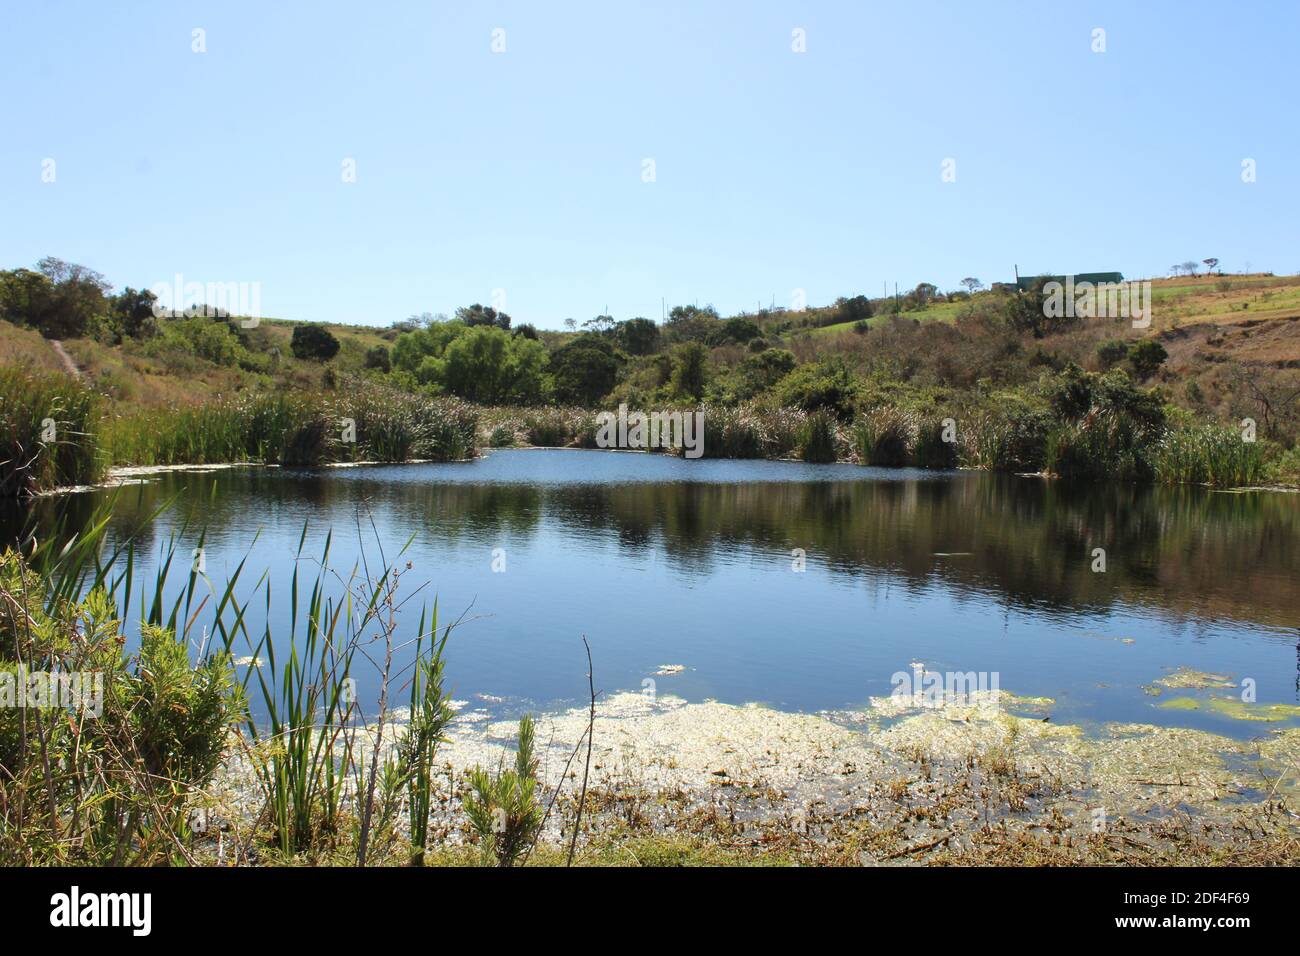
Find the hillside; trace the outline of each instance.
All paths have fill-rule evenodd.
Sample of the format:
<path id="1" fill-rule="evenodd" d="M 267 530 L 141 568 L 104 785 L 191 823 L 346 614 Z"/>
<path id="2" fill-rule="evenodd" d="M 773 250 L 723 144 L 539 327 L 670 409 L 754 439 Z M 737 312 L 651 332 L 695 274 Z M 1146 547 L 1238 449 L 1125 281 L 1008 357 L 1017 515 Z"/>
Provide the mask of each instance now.
<path id="1" fill-rule="evenodd" d="M 100 453 L 119 463 L 214 460 L 233 454 L 285 455 L 260 434 L 250 439 L 238 410 L 271 398 L 290 402 L 300 424 L 366 396 L 370 408 L 401 405 L 414 427 L 400 454 L 420 445 L 422 429 L 450 421 L 438 454 L 448 454 L 465 444 L 591 444 L 595 412 L 624 405 L 635 410 L 710 405 L 709 456 L 777 457 L 1040 471 L 1091 479 L 1153 477 L 1227 484 L 1296 481 L 1300 465 L 1300 278 L 1263 275 L 1186 277 L 1153 281 L 1151 325 L 1134 329 L 1131 316 L 1096 318 L 1057 314 L 1041 289 L 945 293 L 926 283 L 898 297 L 840 299 L 831 305 L 798 311 L 768 310 L 722 318 L 712 307 L 674 306 L 664 323 L 600 316 L 562 332 L 541 331 L 479 304 L 459 309 L 454 319 L 426 316 L 378 327 L 222 316 L 156 317 L 146 294 L 112 287 L 60 262 L 48 275 L 21 270 L 0 274 L 0 306 L 25 324 L 0 321 L 5 363 L 65 377 L 70 369 L 116 425 L 98 437 Z M 218 449 L 184 436 L 187 421 L 210 410 L 228 426 L 230 441 Z M 1242 449 L 1241 429 L 1253 420 L 1264 445 Z M 938 437 L 948 420 L 961 420 L 962 439 Z M 461 399 L 470 411 L 427 404 Z"/>

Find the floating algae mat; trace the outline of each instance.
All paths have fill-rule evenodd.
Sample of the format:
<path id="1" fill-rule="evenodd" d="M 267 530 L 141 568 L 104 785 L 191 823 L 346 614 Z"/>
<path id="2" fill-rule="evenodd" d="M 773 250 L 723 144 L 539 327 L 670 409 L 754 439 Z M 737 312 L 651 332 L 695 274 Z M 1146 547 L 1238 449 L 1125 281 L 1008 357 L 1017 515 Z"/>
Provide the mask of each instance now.
<path id="1" fill-rule="evenodd" d="M 1158 706 L 1163 709 L 1177 711 L 1203 711 L 1236 720 L 1270 722 L 1278 722 L 1300 718 L 1300 706 L 1287 704 L 1247 702 L 1238 698 L 1213 696 L 1202 698 L 1183 696 L 1164 700 Z"/>

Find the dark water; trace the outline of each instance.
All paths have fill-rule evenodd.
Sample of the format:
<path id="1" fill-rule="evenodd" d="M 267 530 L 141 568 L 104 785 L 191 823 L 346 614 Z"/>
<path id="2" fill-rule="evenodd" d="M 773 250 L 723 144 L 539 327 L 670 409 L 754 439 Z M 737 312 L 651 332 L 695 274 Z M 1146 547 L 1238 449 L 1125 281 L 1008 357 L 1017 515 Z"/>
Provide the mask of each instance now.
<path id="1" fill-rule="evenodd" d="M 1260 703 L 1297 703 L 1300 495 L 1124 487 L 1073 487 L 1037 479 L 970 473 L 935 473 L 767 462 L 687 461 L 669 457 L 580 451 L 496 451 L 474 463 L 301 471 L 264 469 L 165 474 L 117 492 L 113 535 L 137 534 L 144 553 L 135 573 L 142 581 L 170 537 L 187 556 L 206 527 L 206 575 L 219 585 L 248 556 L 240 597 L 249 598 L 263 570 L 271 573 L 273 631 L 287 633 L 287 587 L 304 522 L 308 529 L 304 554 L 314 558 L 333 527 L 332 565 L 345 576 L 359 553 L 358 520 L 371 562 L 376 560 L 375 532 L 391 559 L 412 534 L 404 592 L 427 580 L 428 588 L 407 608 L 407 636 L 417 628 L 420 600 L 438 596 L 443 619 L 468 611 L 450 646 L 449 676 L 457 696 L 504 712 L 583 699 L 587 673 L 580 636 L 590 640 L 600 690 L 639 689 L 652 676 L 660 692 L 808 711 L 856 707 L 891 690 L 891 675 L 923 660 L 931 670 L 996 672 L 1003 691 L 1055 698 L 1060 722 L 1122 720 L 1194 726 L 1245 736 L 1275 726 L 1160 708 L 1141 688 L 1177 665 L 1256 680 Z M 61 515 L 74 527 L 108 491 L 44 501 L 37 517 L 48 526 Z M 1106 573 L 1092 572 L 1094 547 L 1106 549 Z M 792 570 L 794 548 L 806 551 L 806 571 Z M 143 519 L 173 495 L 173 505 L 152 523 Z M 660 665 L 685 666 L 676 676 L 654 676 Z M 504 551 L 505 572 L 493 572 L 494 548 Z M 375 689 L 358 673 L 362 700 Z M 317 566 L 304 560 L 303 578 L 313 580 Z M 260 591 L 250 614 L 264 613 Z"/>

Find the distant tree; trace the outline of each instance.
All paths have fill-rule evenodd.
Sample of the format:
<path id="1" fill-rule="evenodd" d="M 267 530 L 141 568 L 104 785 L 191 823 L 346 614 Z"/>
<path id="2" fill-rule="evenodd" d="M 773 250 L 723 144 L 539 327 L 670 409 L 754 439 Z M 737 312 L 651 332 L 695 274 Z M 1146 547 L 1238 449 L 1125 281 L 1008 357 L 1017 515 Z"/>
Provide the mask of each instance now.
<path id="1" fill-rule="evenodd" d="M 394 368 L 414 374 L 423 385 L 435 380 L 437 366 L 424 366 L 427 359 L 440 360 L 448 344 L 467 329 L 459 320 L 435 323 L 427 328 L 416 329 L 399 335 L 392 348 L 391 360 Z"/>
<path id="2" fill-rule="evenodd" d="M 659 345 L 660 331 L 656 323 L 647 318 L 638 317 L 619 323 L 616 332 L 618 340 L 623 349 L 633 355 L 647 355 L 655 351 Z"/>
<path id="3" fill-rule="evenodd" d="M 566 329 L 570 331 L 573 331 L 577 329 L 577 321 L 571 317 L 565 319 L 563 323 Z"/>
<path id="4" fill-rule="evenodd" d="M 339 340 L 322 325 L 308 324 L 296 326 L 292 332 L 290 347 L 295 358 L 302 360 L 327 361 L 335 356 L 340 348 Z"/>
<path id="5" fill-rule="evenodd" d="M 519 336 L 532 340 L 537 341 L 539 337 L 536 327 L 530 323 L 523 323 L 512 327 L 512 335 Z"/>
<path id="6" fill-rule="evenodd" d="M 511 317 L 503 312 L 499 312 L 491 307 L 476 303 L 468 307 L 463 307 L 456 310 L 455 317 L 468 327 L 483 326 L 493 326 L 504 331 L 509 331 L 511 323 Z"/>
<path id="7" fill-rule="evenodd" d="M 769 388 L 793 371 L 797 364 L 794 354 L 786 349 L 768 349 L 760 353 L 747 357 L 740 366 L 747 385 L 745 398 Z"/>
<path id="8" fill-rule="evenodd" d="M 100 273 L 86 267 L 47 256 L 37 264 L 38 273 L 21 270 L 5 274 L 5 312 L 15 317 L 10 321 L 20 321 L 37 329 L 48 338 L 75 338 L 96 330 L 108 317 L 109 310 L 106 297 L 112 288 Z M 41 275 L 45 281 L 36 280 L 35 275 Z"/>
<path id="9" fill-rule="evenodd" d="M 376 345 L 367 351 L 364 364 L 366 368 L 377 369 L 386 373 L 391 370 L 391 359 L 389 347 L 382 345 Z"/>
<path id="10" fill-rule="evenodd" d="M 541 400 L 542 376 L 546 363 L 545 349 L 539 342 L 522 337 L 513 337 L 498 326 L 480 325 L 466 329 L 448 343 L 438 367 L 438 382 L 450 393 L 474 402 L 531 404 Z"/>
<path id="11" fill-rule="evenodd" d="M 739 316 L 722 321 L 710 338 L 711 343 L 717 345 L 731 343 L 744 344 L 755 338 L 761 337 L 762 331 L 753 320 Z"/>
<path id="12" fill-rule="evenodd" d="M 711 304 L 701 308 L 691 305 L 673 307 L 669 312 L 664 328 L 665 335 L 672 342 L 704 342 L 709 339 L 719 321 L 718 313 Z"/>
<path id="13" fill-rule="evenodd" d="M 983 288 L 983 283 L 978 278 L 972 277 L 965 277 L 959 283 L 966 288 L 968 292 L 973 293 Z"/>
<path id="14" fill-rule="evenodd" d="M 1049 333 L 1069 326 L 1078 321 L 1078 316 L 1067 316 L 1063 308 L 1055 312 L 1049 306 L 1049 298 L 1043 291 L 1048 279 L 1038 278 L 1028 289 L 1020 290 L 1008 297 L 1001 307 L 1003 315 L 1008 325 L 1017 332 L 1032 334 L 1037 339 Z"/>
<path id="15" fill-rule="evenodd" d="M 591 405 L 596 403 L 614 388 L 622 361 L 614 346 L 603 336 L 586 333 L 556 349 L 551 355 L 549 366 L 556 400 L 565 404 Z"/>
<path id="16" fill-rule="evenodd" d="M 935 297 L 938 291 L 937 286 L 931 283 L 925 282 L 920 282 L 913 291 L 912 295 L 918 305 L 923 306 L 928 305 L 931 300 Z"/>
<path id="17" fill-rule="evenodd" d="M 1207 269 L 1207 271 L 1212 273 L 1217 267 L 1219 263 L 1219 258 L 1210 257 L 1202 260 Z"/>
<path id="18" fill-rule="evenodd" d="M 873 310 L 870 300 L 865 295 L 858 295 L 851 298 L 842 297 L 836 300 L 837 321 L 842 322 L 865 320 L 872 316 Z"/>
<path id="19" fill-rule="evenodd" d="M 14 324 L 41 328 L 54 302 L 54 283 L 46 276 L 39 272 L 21 268 L 16 270 L 0 272 L 0 317 Z"/>
<path id="20" fill-rule="evenodd" d="M 1196 275 L 1199 267 L 1195 261 L 1190 260 L 1181 264 L 1181 267 L 1186 274 L 1191 275 Z"/>
<path id="21" fill-rule="evenodd" d="M 151 290 L 138 290 L 128 287 L 111 299 L 111 308 L 122 334 L 131 338 L 143 338 L 154 334 L 157 330 L 157 322 L 153 312 L 157 297 Z"/>
<path id="22" fill-rule="evenodd" d="M 604 315 L 599 315 L 581 324 L 584 330 L 597 334 L 607 334 L 613 331 L 616 323 L 612 316 Z"/>
<path id="23" fill-rule="evenodd" d="M 674 392 L 678 395 L 698 402 L 702 400 L 707 382 L 708 350 L 702 343 L 692 341 L 681 344 L 674 350 L 671 383 Z"/>

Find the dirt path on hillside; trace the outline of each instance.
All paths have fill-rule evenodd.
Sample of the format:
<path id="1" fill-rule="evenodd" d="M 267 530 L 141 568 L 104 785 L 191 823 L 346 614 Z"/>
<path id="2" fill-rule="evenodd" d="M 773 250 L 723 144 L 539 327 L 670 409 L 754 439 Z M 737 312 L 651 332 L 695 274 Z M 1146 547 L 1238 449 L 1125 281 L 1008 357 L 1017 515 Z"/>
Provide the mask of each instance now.
<path id="1" fill-rule="evenodd" d="M 80 368 L 64 347 L 60 340 L 49 339 L 49 343 L 62 362 L 64 368 L 71 377 L 79 379 L 83 376 Z"/>

